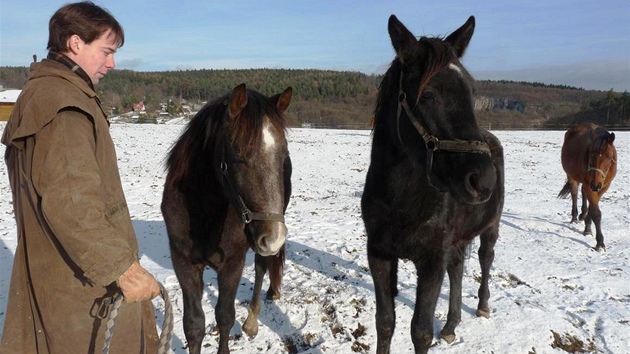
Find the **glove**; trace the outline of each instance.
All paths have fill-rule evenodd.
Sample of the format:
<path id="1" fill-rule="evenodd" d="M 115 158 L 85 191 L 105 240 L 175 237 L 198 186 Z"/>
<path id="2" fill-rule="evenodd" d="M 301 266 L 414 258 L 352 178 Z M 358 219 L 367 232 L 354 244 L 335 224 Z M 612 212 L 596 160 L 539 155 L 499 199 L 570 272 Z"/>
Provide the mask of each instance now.
<path id="1" fill-rule="evenodd" d="M 159 284 L 155 278 L 136 261 L 118 278 L 118 284 L 123 294 L 124 300 L 127 302 L 137 302 L 152 299 L 160 293 L 160 289 Z"/>

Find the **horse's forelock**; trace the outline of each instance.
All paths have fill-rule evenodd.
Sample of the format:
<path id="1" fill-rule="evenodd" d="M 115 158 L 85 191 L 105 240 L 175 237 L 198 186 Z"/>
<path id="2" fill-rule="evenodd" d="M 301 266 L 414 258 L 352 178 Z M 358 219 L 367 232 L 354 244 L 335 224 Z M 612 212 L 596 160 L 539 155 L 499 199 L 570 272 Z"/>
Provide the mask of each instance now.
<path id="1" fill-rule="evenodd" d="M 451 63 L 452 63 L 455 57 L 452 51 L 447 45 L 441 37 L 421 37 L 418 42 L 422 48 L 424 59 L 420 67 L 420 81 L 416 103 L 417 104 L 422 92 L 426 87 L 431 79 Z M 395 58 L 383 78 L 380 85 L 377 100 L 377 104 L 374 112 L 375 122 L 374 127 L 378 126 L 379 116 L 389 98 L 393 95 L 397 97 L 400 83 L 400 76 L 404 66 L 410 64 L 404 64 L 397 58 Z M 410 65 L 418 65 L 414 63 Z"/>
<path id="2" fill-rule="evenodd" d="M 600 153 L 604 151 L 604 150 L 608 144 L 608 138 L 610 134 L 607 130 L 601 127 L 597 127 L 594 131 L 594 133 L 593 148 Z"/>
<path id="3" fill-rule="evenodd" d="M 281 134 L 285 134 L 287 126 L 287 121 L 283 113 L 278 111 L 276 107 L 271 104 L 269 100 L 261 94 L 252 90 L 248 90 L 248 103 L 241 113 L 236 117 L 232 123 L 231 130 L 231 138 L 233 143 L 241 148 L 241 153 L 248 155 L 252 148 L 259 146 L 262 138 L 262 130 L 265 116 L 269 118 L 270 123 L 276 127 Z"/>
<path id="4" fill-rule="evenodd" d="M 419 42 L 426 48 L 426 58 L 424 67 L 421 75 L 416 104 L 418 103 L 422 92 L 423 92 L 431 79 L 450 64 L 452 63 L 455 57 L 452 51 L 446 44 L 442 38 L 436 37 L 432 38 L 422 37 Z"/>

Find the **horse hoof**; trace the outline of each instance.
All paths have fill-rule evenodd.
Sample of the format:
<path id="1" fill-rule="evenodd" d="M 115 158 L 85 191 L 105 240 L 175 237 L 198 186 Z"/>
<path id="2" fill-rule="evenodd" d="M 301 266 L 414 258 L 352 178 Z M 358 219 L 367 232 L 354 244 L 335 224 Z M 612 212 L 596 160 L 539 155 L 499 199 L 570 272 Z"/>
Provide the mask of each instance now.
<path id="1" fill-rule="evenodd" d="M 594 250 L 598 252 L 602 250 L 605 252 L 606 252 L 606 248 L 605 245 L 601 244 L 599 244 L 594 247 Z"/>
<path id="2" fill-rule="evenodd" d="M 456 336 L 454 333 L 450 334 L 441 333 L 440 336 L 447 344 L 450 344 L 454 342 L 456 338 Z"/>
<path id="3" fill-rule="evenodd" d="M 587 236 L 592 235 L 592 231 L 584 231 L 583 234 L 585 236 Z"/>
<path id="4" fill-rule="evenodd" d="M 280 299 L 281 295 L 282 294 L 278 291 L 268 291 L 266 297 L 267 300 L 276 300 Z"/>
<path id="5" fill-rule="evenodd" d="M 477 309 L 476 312 L 476 316 L 479 317 L 490 318 L 490 311 L 485 309 Z"/>
<path id="6" fill-rule="evenodd" d="M 248 335 L 252 339 L 256 337 L 258 332 L 258 324 L 252 324 L 248 323 L 251 321 L 246 320 L 242 327 L 243 332 Z"/>

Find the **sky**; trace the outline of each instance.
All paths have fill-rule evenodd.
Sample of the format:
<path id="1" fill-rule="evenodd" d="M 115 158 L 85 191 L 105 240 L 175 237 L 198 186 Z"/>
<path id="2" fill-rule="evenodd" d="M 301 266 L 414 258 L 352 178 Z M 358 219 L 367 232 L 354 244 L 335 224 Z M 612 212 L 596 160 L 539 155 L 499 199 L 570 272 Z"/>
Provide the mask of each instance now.
<path id="1" fill-rule="evenodd" d="M 454 31 L 472 15 L 476 18 L 475 32 L 463 62 L 476 79 L 523 81 L 572 86 L 598 90 L 630 91 L 630 3 L 626 0 L 611 0 L 604 3 L 590 0 L 566 0 L 542 1 L 520 0 L 507 2 L 498 0 L 479 1 L 369 0 L 358 1 L 336 0 L 306 1 L 302 0 L 232 1 L 194 0 L 164 1 L 98 0 L 94 2 L 108 9 L 125 28 L 125 43 L 116 55 L 117 68 L 141 71 L 160 71 L 202 69 L 237 69 L 258 68 L 319 69 L 362 72 L 368 74 L 383 74 L 395 56 L 387 30 L 388 17 L 393 13 L 417 36 L 444 36 Z M 66 0 L 3 0 L 0 4 L 0 66 L 27 66 L 32 60 L 32 54 L 45 58 L 48 32 L 48 19 Z"/>

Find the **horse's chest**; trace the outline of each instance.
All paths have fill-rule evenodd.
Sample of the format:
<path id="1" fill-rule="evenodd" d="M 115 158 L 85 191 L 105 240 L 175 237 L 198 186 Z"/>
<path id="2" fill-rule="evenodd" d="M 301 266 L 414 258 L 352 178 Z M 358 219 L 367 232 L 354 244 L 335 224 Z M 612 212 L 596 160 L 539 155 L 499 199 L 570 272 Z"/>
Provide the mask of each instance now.
<path id="1" fill-rule="evenodd" d="M 423 253 L 427 250 L 444 250 L 449 243 L 452 233 L 449 229 L 451 225 L 445 220 L 435 216 L 427 219 L 422 222 L 408 220 L 406 226 L 402 226 L 399 232 L 392 235 L 393 242 L 392 247 L 395 254 L 400 258 L 404 258 L 413 260 Z"/>

